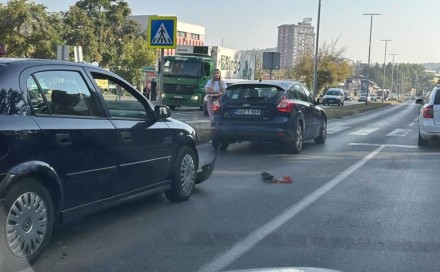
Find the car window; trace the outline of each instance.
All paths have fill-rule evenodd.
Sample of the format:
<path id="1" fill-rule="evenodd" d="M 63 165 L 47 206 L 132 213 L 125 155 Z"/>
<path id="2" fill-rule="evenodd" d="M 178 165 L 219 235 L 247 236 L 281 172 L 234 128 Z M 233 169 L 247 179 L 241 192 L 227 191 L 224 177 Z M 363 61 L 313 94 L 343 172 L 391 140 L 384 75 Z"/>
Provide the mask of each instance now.
<path id="1" fill-rule="evenodd" d="M 440 88 L 439 88 L 434 92 L 436 92 L 434 102 L 434 104 L 439 105 L 440 105 Z"/>
<path id="2" fill-rule="evenodd" d="M 287 98 L 290 99 L 299 99 L 299 94 L 294 87 L 291 87 L 286 93 Z"/>
<path id="3" fill-rule="evenodd" d="M 237 100 L 238 99 L 265 99 L 273 97 L 280 91 L 284 90 L 276 86 L 268 85 L 255 84 L 245 85 L 240 84 L 238 85 L 231 85 L 227 88 L 226 97 L 229 99 Z"/>
<path id="4" fill-rule="evenodd" d="M 105 102 L 109 111 L 111 118 L 130 118 L 141 119 L 145 120 L 148 115 L 146 110 L 144 106 L 135 95 L 136 90 L 134 90 L 128 86 L 124 83 L 115 78 L 103 74 L 97 73 L 91 73 L 96 83 L 99 87 L 103 96 Z"/>
<path id="5" fill-rule="evenodd" d="M 27 79 L 28 88 L 34 108 L 36 114 L 72 115 L 77 116 L 98 116 L 99 114 L 97 107 L 89 89 L 83 78 L 78 72 L 72 71 L 45 71 L 43 72 L 37 72 Z M 39 105 L 35 105 L 35 103 L 40 103 Z M 41 102 L 46 101 L 45 104 Z"/>
<path id="6" fill-rule="evenodd" d="M 302 89 L 302 90 L 306 96 L 307 101 L 311 103 L 314 103 L 314 98 L 310 91 L 303 85 L 300 85 Z"/>
<path id="7" fill-rule="evenodd" d="M 308 101 L 306 94 L 304 93 L 300 85 L 299 84 L 295 84 L 293 87 L 294 91 L 295 91 L 296 95 L 300 100 L 304 101 Z"/>

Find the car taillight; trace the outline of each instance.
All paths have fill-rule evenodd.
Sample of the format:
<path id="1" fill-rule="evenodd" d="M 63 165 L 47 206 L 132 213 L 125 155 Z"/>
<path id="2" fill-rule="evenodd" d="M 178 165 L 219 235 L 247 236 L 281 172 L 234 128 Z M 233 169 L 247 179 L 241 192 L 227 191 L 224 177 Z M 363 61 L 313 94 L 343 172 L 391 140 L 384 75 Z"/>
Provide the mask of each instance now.
<path id="1" fill-rule="evenodd" d="M 423 110 L 422 117 L 425 118 L 432 118 L 434 117 L 433 106 L 434 105 L 432 105 L 425 107 Z"/>
<path id="2" fill-rule="evenodd" d="M 288 113 L 292 112 L 294 105 L 295 105 L 292 100 L 287 99 L 284 95 L 281 100 L 277 106 L 277 110 L 281 112 L 288 112 Z"/>
<path id="3" fill-rule="evenodd" d="M 215 101 L 212 106 L 213 112 L 215 112 L 219 111 L 221 107 L 220 100 L 221 99 L 219 99 Z"/>

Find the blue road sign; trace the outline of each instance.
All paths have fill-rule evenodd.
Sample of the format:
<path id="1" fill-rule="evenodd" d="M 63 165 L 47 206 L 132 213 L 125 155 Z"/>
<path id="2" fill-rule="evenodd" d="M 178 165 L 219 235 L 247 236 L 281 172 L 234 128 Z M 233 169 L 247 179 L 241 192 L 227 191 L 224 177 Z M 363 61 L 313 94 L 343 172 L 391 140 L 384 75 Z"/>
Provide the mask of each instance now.
<path id="1" fill-rule="evenodd" d="M 178 17 L 172 16 L 149 16 L 149 22 L 147 30 L 147 41 L 150 48 L 175 49 L 176 47 L 177 18 Z"/>

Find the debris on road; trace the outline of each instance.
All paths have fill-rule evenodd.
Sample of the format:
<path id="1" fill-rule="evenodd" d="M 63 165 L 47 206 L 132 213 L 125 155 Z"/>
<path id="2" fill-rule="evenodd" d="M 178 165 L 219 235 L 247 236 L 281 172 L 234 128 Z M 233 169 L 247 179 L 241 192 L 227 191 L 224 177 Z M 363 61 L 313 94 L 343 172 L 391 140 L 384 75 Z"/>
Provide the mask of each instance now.
<path id="1" fill-rule="evenodd" d="M 293 182 L 293 178 L 289 176 L 284 176 L 280 179 L 275 179 L 274 176 L 266 172 L 262 172 L 261 175 L 263 179 L 264 182 L 269 183 L 291 183 Z"/>

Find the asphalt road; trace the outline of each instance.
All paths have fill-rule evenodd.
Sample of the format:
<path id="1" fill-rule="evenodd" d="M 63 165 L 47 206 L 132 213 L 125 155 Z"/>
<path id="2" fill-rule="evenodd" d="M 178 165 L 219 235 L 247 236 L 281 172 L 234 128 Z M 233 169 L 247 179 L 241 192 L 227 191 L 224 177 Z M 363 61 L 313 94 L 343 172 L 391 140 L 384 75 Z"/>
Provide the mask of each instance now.
<path id="1" fill-rule="evenodd" d="M 347 271 L 438 271 L 440 264 L 440 185 L 436 167 L 440 164 L 440 144 L 434 144 L 424 149 L 417 146 L 417 121 L 418 106 L 413 103 L 404 103 L 346 119 L 329 121 L 328 139 L 325 145 L 315 145 L 312 141 L 306 143 L 300 155 L 287 154 L 284 147 L 267 144 L 258 146 L 250 143 L 231 144 L 227 151 L 219 153 L 215 170 L 211 178 L 198 186 L 192 198 L 184 203 L 170 203 L 161 195 L 138 201 L 96 214 L 67 225 L 57 227 L 48 248 L 37 263 L 27 271 L 220 271 L 264 267 L 316 267 Z M 293 179 L 293 184 L 270 184 L 262 182 L 260 174 L 263 170 L 279 178 L 289 174 Z M 211 148 L 207 144 L 201 148 Z"/>

